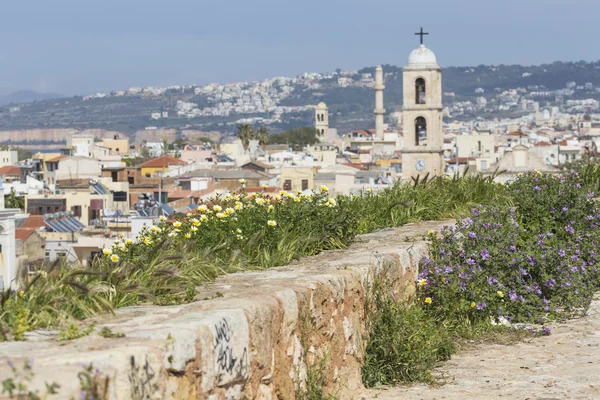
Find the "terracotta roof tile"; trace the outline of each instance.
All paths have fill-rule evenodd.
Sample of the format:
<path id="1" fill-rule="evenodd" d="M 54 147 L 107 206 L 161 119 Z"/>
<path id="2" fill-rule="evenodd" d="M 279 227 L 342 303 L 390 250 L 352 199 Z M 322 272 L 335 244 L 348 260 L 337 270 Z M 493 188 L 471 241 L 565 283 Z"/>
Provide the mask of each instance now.
<path id="1" fill-rule="evenodd" d="M 22 228 L 15 228 L 15 236 L 16 240 L 26 241 L 33 233 L 35 230 L 35 228 L 24 228 L 20 227 Z"/>
<path id="2" fill-rule="evenodd" d="M 29 215 L 20 228 L 31 228 L 35 229 L 47 226 L 43 217 L 44 216 L 38 215 Z"/>
<path id="3" fill-rule="evenodd" d="M 171 165 L 187 165 L 184 161 L 167 155 L 163 155 L 163 156 L 150 160 L 144 163 L 138 165 L 138 167 L 145 168 L 165 168 Z"/>
<path id="4" fill-rule="evenodd" d="M 20 176 L 21 171 L 20 167 L 14 166 L 5 166 L 0 168 L 0 175 L 5 176 Z"/>

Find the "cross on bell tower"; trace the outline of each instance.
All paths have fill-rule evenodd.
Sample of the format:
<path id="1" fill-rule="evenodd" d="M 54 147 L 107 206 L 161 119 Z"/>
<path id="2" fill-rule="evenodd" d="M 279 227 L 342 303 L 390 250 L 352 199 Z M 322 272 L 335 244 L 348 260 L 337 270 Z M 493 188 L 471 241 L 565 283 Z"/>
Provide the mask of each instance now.
<path id="1" fill-rule="evenodd" d="M 421 32 L 415 33 L 415 35 L 420 36 L 420 43 L 422 46 L 423 42 L 423 36 L 428 35 L 430 34 L 425 32 L 424 32 L 422 27 L 421 26 L 420 31 Z"/>

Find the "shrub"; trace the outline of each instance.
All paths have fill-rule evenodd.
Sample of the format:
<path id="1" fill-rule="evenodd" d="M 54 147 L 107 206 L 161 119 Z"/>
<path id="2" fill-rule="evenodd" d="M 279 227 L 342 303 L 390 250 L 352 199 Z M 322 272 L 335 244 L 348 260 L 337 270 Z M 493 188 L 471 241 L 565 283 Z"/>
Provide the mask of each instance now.
<path id="1" fill-rule="evenodd" d="M 431 257 L 424 260 L 419 278 L 421 303 L 428 299 L 430 312 L 438 317 L 474 321 L 492 318 L 516 321 L 538 322 L 549 317 L 566 317 L 585 312 L 598 285 L 598 272 L 596 266 L 596 244 L 600 242 L 599 213 L 592 195 L 580 182 L 577 174 L 558 176 L 539 174 L 525 174 L 510 186 L 516 208 L 480 207 L 474 209 L 470 216 L 459 221 L 456 227 L 449 227 L 432 236 Z"/>

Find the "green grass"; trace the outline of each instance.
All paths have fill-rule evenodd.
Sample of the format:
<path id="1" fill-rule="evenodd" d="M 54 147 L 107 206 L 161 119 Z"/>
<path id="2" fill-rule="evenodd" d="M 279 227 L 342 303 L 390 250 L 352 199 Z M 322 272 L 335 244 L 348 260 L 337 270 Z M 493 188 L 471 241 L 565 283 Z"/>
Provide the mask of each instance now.
<path id="1" fill-rule="evenodd" d="M 207 219 L 200 221 L 200 215 L 177 217 L 178 226 L 164 222 L 143 233 L 136 242 L 121 241 L 113 246 L 112 255 L 106 255 L 87 268 L 54 264 L 45 266 L 41 274 L 21 279 L 18 292 L 5 291 L 0 298 L 0 339 L 23 340 L 25 331 L 53 327 L 66 320 L 81 320 L 122 307 L 145 303 L 164 305 L 178 304 L 206 297 L 197 288 L 223 274 L 263 269 L 286 264 L 298 258 L 348 246 L 357 235 L 388 227 L 397 227 L 412 222 L 457 217 L 479 204 L 509 203 L 506 187 L 493 183 L 493 177 L 466 175 L 452 178 L 438 178 L 396 185 L 377 194 L 365 192 L 360 196 L 338 196 L 332 199 L 327 191 L 317 191 L 310 198 L 291 194 L 284 195 L 279 199 L 261 199 L 227 196 L 211 200 L 204 214 Z M 214 206 L 233 209 L 231 213 L 223 217 Z M 277 226 L 269 226 L 266 221 L 276 221 Z"/>

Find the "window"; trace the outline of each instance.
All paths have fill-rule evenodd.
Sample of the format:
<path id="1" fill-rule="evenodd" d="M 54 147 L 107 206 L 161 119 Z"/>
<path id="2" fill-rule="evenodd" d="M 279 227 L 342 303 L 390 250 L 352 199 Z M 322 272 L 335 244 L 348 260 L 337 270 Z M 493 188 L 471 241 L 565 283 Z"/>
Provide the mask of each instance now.
<path id="1" fill-rule="evenodd" d="M 292 188 L 292 181 L 288 179 L 284 181 L 283 189 L 287 191 L 290 191 Z"/>
<path id="2" fill-rule="evenodd" d="M 65 259 L 67 257 L 67 253 L 65 252 L 57 252 L 56 255 L 58 259 Z"/>
<path id="3" fill-rule="evenodd" d="M 135 177 L 133 176 L 129 176 L 128 178 L 128 182 L 131 186 L 132 185 L 135 183 Z"/>
<path id="4" fill-rule="evenodd" d="M 420 146 L 426 146 L 427 144 L 427 130 L 426 121 L 424 117 L 418 117 L 415 121 L 415 145 Z"/>
<path id="5" fill-rule="evenodd" d="M 145 175 L 148 179 L 149 177 L 150 179 L 151 175 L 150 173 L 146 173 Z"/>
<path id="6" fill-rule="evenodd" d="M 415 83 L 415 96 L 416 94 L 415 103 L 418 104 L 426 104 L 426 87 L 425 80 L 422 78 L 418 78 Z"/>
<path id="7" fill-rule="evenodd" d="M 82 215 L 82 207 L 80 206 L 72 206 L 71 209 L 72 212 L 75 217 L 81 217 Z"/>
<path id="8" fill-rule="evenodd" d="M 116 171 L 111 171 L 111 175 L 112 179 L 113 182 L 117 182 L 118 180 L 118 172 Z"/>
<path id="9" fill-rule="evenodd" d="M 481 141 L 478 141 L 478 151 L 481 152 L 482 148 Z"/>
<path id="10" fill-rule="evenodd" d="M 302 182 L 302 191 L 304 191 L 308 189 L 308 181 L 307 179 L 303 179 Z"/>
<path id="11" fill-rule="evenodd" d="M 487 160 L 481 160 L 480 163 L 480 169 L 483 170 L 487 169 Z"/>

